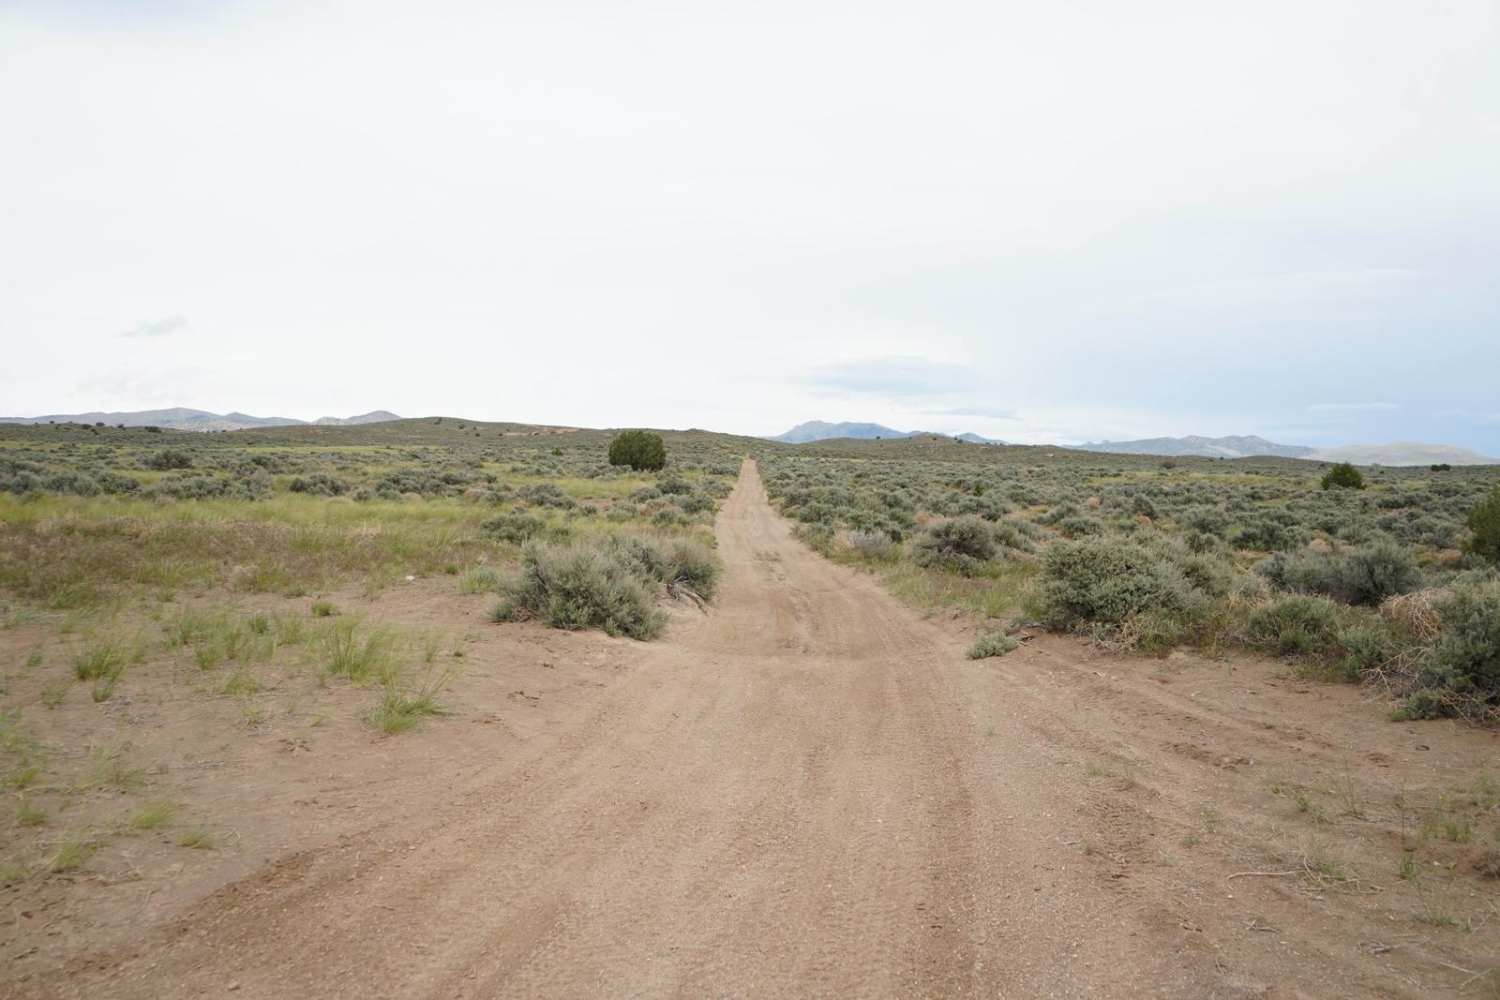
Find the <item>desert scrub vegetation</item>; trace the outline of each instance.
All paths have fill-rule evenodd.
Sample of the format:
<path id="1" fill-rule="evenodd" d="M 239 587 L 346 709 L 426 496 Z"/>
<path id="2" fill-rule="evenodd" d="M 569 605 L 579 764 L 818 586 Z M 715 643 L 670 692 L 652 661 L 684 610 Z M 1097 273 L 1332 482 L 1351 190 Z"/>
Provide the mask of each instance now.
<path id="1" fill-rule="evenodd" d="M 719 570 L 718 560 L 708 548 L 696 542 L 680 540 L 666 541 L 631 535 L 608 535 L 595 542 L 558 545 L 531 542 L 523 549 L 521 570 L 502 586 L 502 599 L 492 615 L 496 621 L 538 620 L 560 629 L 600 629 L 609 634 L 644 640 L 657 636 L 665 625 L 665 615 L 656 605 L 660 593 L 702 601 L 712 598 Z"/>
<path id="2" fill-rule="evenodd" d="M 456 665 L 439 666 L 438 655 L 444 640 L 435 633 L 370 620 L 361 614 L 333 615 L 308 620 L 293 612 L 271 614 L 220 607 L 207 609 L 186 608 L 162 622 L 164 650 L 177 653 L 181 664 L 201 680 L 198 687 L 203 693 L 231 698 L 242 704 L 242 719 L 253 728 L 271 717 L 271 706 L 262 695 L 310 681 L 319 688 L 338 683 L 378 690 L 377 704 L 362 717 L 383 733 L 400 733 L 442 710 L 436 698 L 458 674 Z"/>
<path id="3" fill-rule="evenodd" d="M 320 434 L 261 433 L 197 434 L 61 425 L 0 427 L 0 593 L 41 609 L 90 608 L 142 592 L 165 595 L 214 589 L 295 596 L 359 583 L 374 591 L 410 576 L 438 576 L 452 567 L 516 563 L 521 545 L 534 538 L 555 542 L 601 530 L 651 526 L 659 532 L 701 536 L 737 474 L 739 457 L 725 440 L 703 433 L 672 434 L 672 461 L 636 468 L 609 464 L 610 437 L 602 432 L 540 434 L 509 426 L 405 421 L 385 428 L 331 428 Z"/>
<path id="4" fill-rule="evenodd" d="M 1492 675 L 1493 636 L 1486 629 L 1500 541 L 1500 468 L 1482 467 L 1345 469 L 1274 457 L 1238 460 L 1103 455 L 1049 448 L 979 446 L 926 438 L 899 442 L 836 442 L 766 451 L 758 456 L 768 492 L 805 542 L 830 558 L 878 574 L 895 594 L 925 609 L 957 608 L 1004 625 L 1028 620 L 1084 635 L 1117 649 L 1159 655 L 1184 644 L 1213 653 L 1238 648 L 1284 658 L 1312 676 L 1380 686 L 1404 716 L 1456 715 L 1493 719 L 1500 711 L 1500 692 Z"/>

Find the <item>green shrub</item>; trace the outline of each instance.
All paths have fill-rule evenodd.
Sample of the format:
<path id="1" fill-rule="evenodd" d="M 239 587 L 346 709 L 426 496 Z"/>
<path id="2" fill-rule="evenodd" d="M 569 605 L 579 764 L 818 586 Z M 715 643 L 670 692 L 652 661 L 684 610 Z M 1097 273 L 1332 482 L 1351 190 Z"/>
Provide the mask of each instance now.
<path id="1" fill-rule="evenodd" d="M 975 573 L 981 564 L 995 556 L 997 549 L 991 529 L 981 518 L 966 516 L 954 520 L 934 525 L 921 534 L 913 544 L 913 557 L 919 565 L 936 568 L 945 568 L 967 575 Z"/>
<path id="2" fill-rule="evenodd" d="M 496 621 L 511 621 L 534 618 L 560 629 L 598 628 L 611 635 L 621 635 L 643 640 L 655 637 L 664 626 L 664 617 L 654 604 L 654 598 L 636 559 L 619 547 L 547 546 L 532 542 L 524 546 L 521 573 L 506 585 L 502 601 L 493 614 Z"/>
<path id="3" fill-rule="evenodd" d="M 1250 614 L 1247 624 L 1247 637 L 1252 644 L 1282 655 L 1328 655 L 1338 648 L 1339 613 L 1337 605 L 1327 598 L 1309 595 L 1292 595 L 1280 598 Z"/>
<path id="4" fill-rule="evenodd" d="M 192 456 L 188 453 L 180 450 L 168 448 L 155 453 L 147 458 L 144 463 L 149 469 L 161 471 L 192 468 L 193 464 Z"/>
<path id="5" fill-rule="evenodd" d="M 1291 549 L 1300 543 L 1305 534 L 1299 529 L 1271 515 L 1262 515 L 1241 526 L 1232 537 L 1233 544 L 1240 548 L 1264 551 L 1277 551 Z"/>
<path id="6" fill-rule="evenodd" d="M 1187 611 L 1201 604 L 1202 599 L 1175 564 L 1139 544 L 1106 538 L 1092 538 L 1079 541 L 1054 543 L 1044 555 L 1041 610 L 1046 623 L 1054 627 L 1070 628 L 1089 623 L 1120 624 L 1133 616 L 1149 610 Z"/>
<path id="7" fill-rule="evenodd" d="M 1073 539 L 1102 534 L 1106 532 L 1106 524 L 1097 518 L 1080 515 L 1073 515 L 1059 520 L 1055 525 L 1059 532 L 1068 538 Z"/>
<path id="8" fill-rule="evenodd" d="M 552 527 L 542 518 L 535 515 L 523 513 L 507 513 L 486 521 L 481 526 L 481 532 L 500 541 L 518 545 L 534 539 L 543 538 L 552 541 L 564 541 L 570 533 L 565 526 Z"/>
<path id="9" fill-rule="evenodd" d="M 1255 565 L 1254 571 L 1279 590 L 1308 593 L 1328 593 L 1333 585 L 1332 561 L 1329 555 L 1304 549 L 1292 552 L 1277 552 Z"/>
<path id="10" fill-rule="evenodd" d="M 287 489 L 292 492 L 312 494 L 324 496 L 340 496 L 348 491 L 348 484 L 332 476 L 320 472 L 307 477 L 297 476 L 288 483 Z"/>
<path id="11" fill-rule="evenodd" d="M 1292 553 L 1277 553 L 1257 566 L 1255 570 L 1279 589 L 1302 593 L 1323 594 L 1354 605 L 1375 605 L 1389 597 L 1407 593 L 1419 588 L 1422 582 L 1421 573 L 1412 554 L 1403 546 L 1386 538 L 1334 554 L 1304 550 Z"/>
<path id="12" fill-rule="evenodd" d="M 1375 605 L 1389 597 L 1408 593 L 1419 588 L 1422 582 L 1421 574 L 1411 553 L 1401 545 L 1388 540 L 1380 540 L 1371 544 L 1346 551 L 1338 561 L 1338 585 L 1335 596 L 1352 604 Z"/>
<path id="13" fill-rule="evenodd" d="M 1129 624 L 1129 629 L 1134 641 L 1134 649 L 1147 655 L 1165 656 L 1180 644 L 1191 639 L 1203 629 L 1206 608 L 1200 606 L 1192 610 L 1150 609 L 1133 616 Z"/>
<path id="14" fill-rule="evenodd" d="M 1321 486 L 1325 491 L 1333 488 L 1363 490 L 1365 486 L 1364 476 L 1351 464 L 1346 462 L 1334 465 L 1321 479 Z"/>
<path id="15" fill-rule="evenodd" d="M 1456 714 L 1486 715 L 1500 708 L 1500 580 L 1458 583 L 1450 592 L 1433 603 L 1442 627 L 1435 641 L 1427 648 L 1412 691 L 1404 706 L 1409 718 Z"/>
<path id="16" fill-rule="evenodd" d="M 994 524 L 991 531 L 993 539 L 998 546 L 1023 552 L 1031 552 L 1033 547 L 1028 531 L 1036 532 L 1037 528 L 1029 522 L 1004 520 Z"/>
<path id="17" fill-rule="evenodd" d="M 1467 514 L 1466 523 L 1472 534 L 1466 545 L 1467 551 L 1493 563 L 1500 563 L 1500 486 L 1496 486 L 1489 491 L 1489 495 Z"/>
<path id="18" fill-rule="evenodd" d="M 629 561 L 643 580 L 665 585 L 670 590 L 684 588 L 707 600 L 714 595 L 720 565 L 711 551 L 697 543 L 682 539 L 665 542 L 657 542 L 633 535 L 615 535 L 606 539 L 603 546 L 606 551 Z"/>
<path id="19" fill-rule="evenodd" d="M 1185 544 L 1163 540 L 1155 543 L 1151 549 L 1172 563 L 1194 589 L 1210 597 L 1223 597 L 1229 592 L 1235 581 L 1236 574 L 1232 564 L 1216 554 L 1195 552 Z"/>
<path id="20" fill-rule="evenodd" d="M 1019 642 L 1010 636 L 996 632 L 980 636 L 967 652 L 968 659 L 977 659 L 1001 656 L 1014 650 L 1019 646 Z"/>
<path id="21" fill-rule="evenodd" d="M 1393 716 L 1397 721 L 1431 719 L 1454 714 L 1450 703 L 1438 689 L 1419 688 L 1406 696 Z"/>
<path id="22" fill-rule="evenodd" d="M 1382 668 L 1398 653 L 1398 645 L 1388 625 L 1378 619 L 1350 624 L 1338 632 L 1338 645 L 1343 649 L 1343 657 L 1339 665 L 1342 679 L 1357 680 L 1370 671 Z"/>
<path id="23" fill-rule="evenodd" d="M 656 471 L 662 469 L 666 462 L 665 444 L 659 434 L 641 430 L 628 430 L 620 433 L 611 441 L 608 452 L 608 463 L 613 466 L 628 466 L 636 471 Z"/>
<path id="24" fill-rule="evenodd" d="M 856 530 L 849 533 L 848 542 L 850 549 L 864 559 L 877 562 L 893 562 L 899 558 L 900 549 L 887 532 Z"/>

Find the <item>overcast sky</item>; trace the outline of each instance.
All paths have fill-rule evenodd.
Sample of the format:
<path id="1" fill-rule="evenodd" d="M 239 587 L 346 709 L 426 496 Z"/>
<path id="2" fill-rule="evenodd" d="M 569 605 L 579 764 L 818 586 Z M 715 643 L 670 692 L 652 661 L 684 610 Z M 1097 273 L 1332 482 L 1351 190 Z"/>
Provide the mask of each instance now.
<path id="1" fill-rule="evenodd" d="M 1020 3 L 622 2 L 382 3 L 6 0 L 0 3 L 0 414 L 184 406 L 309 418 L 370 410 L 600 426 L 642 425 L 774 434 L 803 419 L 859 420 L 1031 442 L 1251 432 L 1296 444 L 1430 439 L 1500 454 L 1500 7 L 1496 0 Z"/>

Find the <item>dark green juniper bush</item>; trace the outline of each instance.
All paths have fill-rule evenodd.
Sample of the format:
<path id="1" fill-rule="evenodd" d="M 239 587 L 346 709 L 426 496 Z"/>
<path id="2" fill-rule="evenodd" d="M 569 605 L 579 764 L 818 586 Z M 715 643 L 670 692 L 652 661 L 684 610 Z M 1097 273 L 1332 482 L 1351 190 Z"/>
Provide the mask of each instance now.
<path id="1" fill-rule="evenodd" d="M 661 435 L 643 430 L 631 430 L 619 433 L 610 444 L 608 454 L 609 463 L 614 466 L 628 466 L 637 471 L 654 471 L 662 469 L 666 463 L 666 451 Z"/>
<path id="2" fill-rule="evenodd" d="M 1325 490 L 1336 488 L 1361 490 L 1365 489 L 1365 483 L 1363 475 L 1351 464 L 1346 462 L 1334 465 L 1324 476 L 1321 481 L 1321 487 Z"/>

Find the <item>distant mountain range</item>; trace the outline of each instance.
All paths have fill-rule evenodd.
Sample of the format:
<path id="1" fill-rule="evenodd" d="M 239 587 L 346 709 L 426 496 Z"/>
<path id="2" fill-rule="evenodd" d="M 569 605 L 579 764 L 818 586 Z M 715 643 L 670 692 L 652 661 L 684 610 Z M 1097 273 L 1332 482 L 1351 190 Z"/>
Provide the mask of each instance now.
<path id="1" fill-rule="evenodd" d="M 1175 438 L 1160 438 L 1115 442 L 1092 442 L 1079 446 L 1080 450 L 1110 453 L 1231 458 L 1268 456 L 1371 465 L 1407 466 L 1446 463 L 1452 465 L 1476 465 L 1497 464 L 1497 460 L 1467 449 L 1453 446 L 1407 442 L 1322 448 L 1274 443 L 1258 436 L 1235 436 L 1217 437 L 1188 436 Z"/>
<path id="2" fill-rule="evenodd" d="M 187 408 L 177 407 L 165 409 L 123 412 L 103 412 L 0 418 L 0 423 L 36 424 L 43 423 L 100 423 L 130 427 L 155 426 L 165 429 L 196 431 L 236 430 L 263 427 L 308 425 L 308 421 L 282 417 L 259 417 L 237 412 L 222 414 Z M 311 423 L 319 425 L 348 425 L 367 424 L 402 419 L 390 411 L 379 410 L 351 417 L 322 417 Z"/>
<path id="3" fill-rule="evenodd" d="M 1412 466 L 1445 463 L 1451 465 L 1489 465 L 1500 464 L 1500 459 L 1485 456 L 1470 449 L 1454 446 L 1413 442 L 1397 442 L 1378 445 L 1351 445 L 1317 450 L 1309 457 L 1323 461 L 1346 462 L 1362 465 Z"/>
<path id="4" fill-rule="evenodd" d="M 1111 453 L 1236 458 L 1255 456 L 1269 456 L 1293 458 L 1308 458 L 1316 449 L 1303 446 L 1278 444 L 1257 436 L 1230 436 L 1214 438 L 1193 435 L 1173 438 L 1169 437 L 1123 441 L 1088 442 L 1078 447 L 1082 450 Z"/>
<path id="5" fill-rule="evenodd" d="M 808 421 L 770 439 L 784 443 L 799 444 L 825 440 L 847 438 L 866 440 L 883 439 L 902 439 L 932 434 L 936 436 L 954 438 L 971 443 L 986 444 L 997 444 L 1002 443 L 970 432 L 954 435 L 941 434 L 927 431 L 899 431 L 876 423 Z"/>
<path id="6" fill-rule="evenodd" d="M 1500 460 L 1457 446 L 1412 442 L 1320 448 L 1276 443 L 1255 435 L 1214 437 L 1191 435 L 1120 441 L 1099 441 L 1071 447 L 1084 451 L 1178 457 L 1240 458 L 1266 456 L 1368 465 L 1413 466 L 1445 463 L 1452 465 L 1500 465 Z M 238 412 L 221 413 L 178 407 L 156 410 L 54 414 L 31 417 L 0 417 L 0 423 L 24 424 L 69 423 L 120 425 L 128 427 L 154 426 L 172 430 L 219 431 L 306 425 L 337 426 L 370 424 L 403 419 L 386 409 L 348 417 L 321 417 L 313 422 L 278 416 L 260 417 Z M 831 439 L 894 440 L 931 436 L 997 446 L 1004 442 L 969 432 L 954 435 L 928 431 L 900 431 L 877 423 L 808 421 L 768 440 L 798 445 Z"/>
<path id="7" fill-rule="evenodd" d="M 1206 457 L 1227 459 L 1266 456 L 1371 465 L 1405 466 L 1444 463 L 1455 465 L 1500 464 L 1500 460 L 1490 458 L 1468 449 L 1452 446 L 1406 442 L 1376 445 L 1354 445 L 1324 448 L 1276 443 L 1255 435 L 1212 437 L 1192 435 L 1121 441 L 1098 441 L 1076 446 L 1078 450 L 1120 454 L 1157 455 L 1167 457 Z M 770 440 L 798 444 L 841 438 L 863 439 L 903 439 L 937 433 L 922 431 L 902 431 L 874 423 L 808 421 Z M 1003 444 L 970 432 L 958 435 L 935 435 L 983 444 Z"/>

